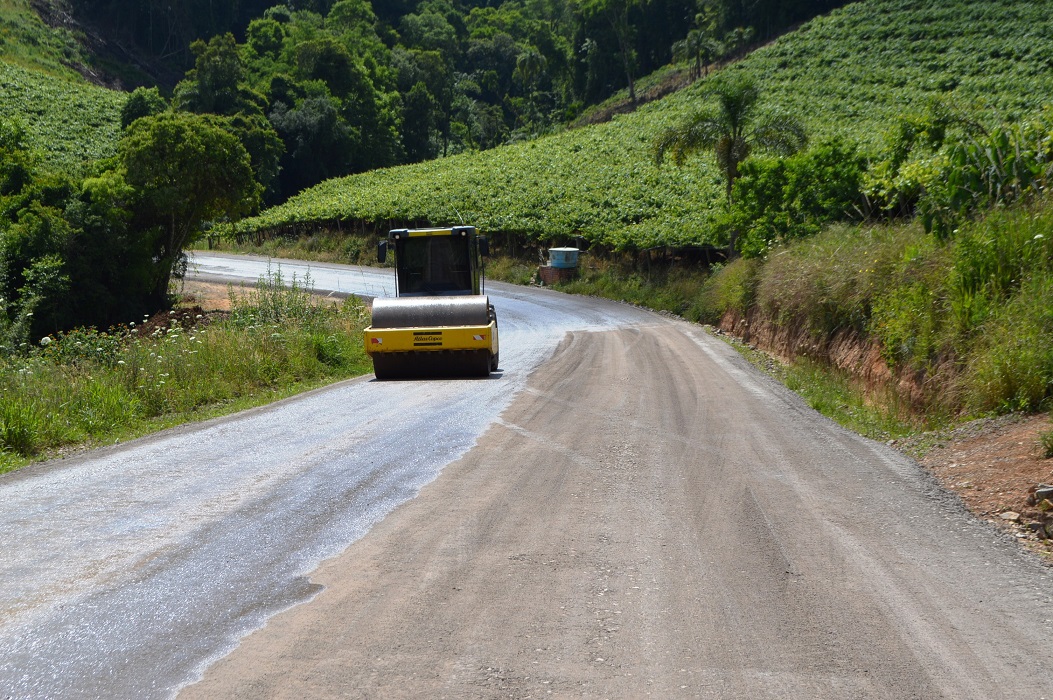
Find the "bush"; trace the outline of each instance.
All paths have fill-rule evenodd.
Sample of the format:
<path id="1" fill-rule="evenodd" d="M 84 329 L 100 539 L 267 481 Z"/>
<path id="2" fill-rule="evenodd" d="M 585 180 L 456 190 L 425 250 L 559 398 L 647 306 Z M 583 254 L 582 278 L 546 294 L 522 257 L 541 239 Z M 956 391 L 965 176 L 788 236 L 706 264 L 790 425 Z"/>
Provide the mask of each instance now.
<path id="1" fill-rule="evenodd" d="M 1039 438 L 1043 459 L 1049 459 L 1053 458 L 1053 430 L 1048 430 L 1040 433 Z"/>
<path id="2" fill-rule="evenodd" d="M 836 224 L 819 235 L 778 250 L 770 256 L 758 275 L 756 303 L 765 314 L 783 326 L 802 327 L 816 338 L 849 327 L 864 333 L 869 326 L 873 302 L 894 286 L 897 272 L 911 247 L 923 244 L 924 234 L 915 227 L 870 227 L 865 229 Z"/>
<path id="3" fill-rule="evenodd" d="M 1033 119 L 1017 124 L 1000 126 L 981 136 L 966 135 L 949 147 L 943 169 L 919 201 L 919 213 L 927 230 L 942 238 L 952 237 L 959 223 L 975 212 L 1014 202 L 1048 189 L 1053 171 L 1053 109 L 1047 106 L 1042 113 Z"/>
<path id="4" fill-rule="evenodd" d="M 950 340 L 947 330 L 947 310 L 949 303 L 949 280 L 952 263 L 950 251 L 930 238 L 921 236 L 920 231 L 915 243 L 908 242 L 900 259 L 894 266 L 882 292 L 876 294 L 871 303 L 871 315 L 868 330 L 882 345 L 884 358 L 890 366 L 908 367 L 915 370 L 926 370 L 942 354 L 946 353 Z"/>
<path id="5" fill-rule="evenodd" d="M 741 177 L 736 181 L 729 223 L 739 231 L 738 247 L 743 256 L 754 257 L 764 254 L 777 243 L 817 234 L 826 223 L 858 216 L 865 162 L 854 146 L 841 141 L 830 141 L 796 155 L 780 159 L 751 159 L 742 164 Z"/>
<path id="6" fill-rule="evenodd" d="M 1031 273 L 1053 271 L 1053 210 L 1048 201 L 1029 208 L 994 212 L 985 218 L 962 228 L 954 242 L 954 266 L 952 282 L 952 316 L 959 331 L 964 333 L 981 326 L 996 307 L 1015 294 Z"/>
<path id="7" fill-rule="evenodd" d="M 723 266 L 715 266 L 710 277 L 704 283 L 696 306 L 697 320 L 716 325 L 728 310 L 744 316 L 752 305 L 755 298 L 758 272 L 762 261 L 739 258 Z"/>

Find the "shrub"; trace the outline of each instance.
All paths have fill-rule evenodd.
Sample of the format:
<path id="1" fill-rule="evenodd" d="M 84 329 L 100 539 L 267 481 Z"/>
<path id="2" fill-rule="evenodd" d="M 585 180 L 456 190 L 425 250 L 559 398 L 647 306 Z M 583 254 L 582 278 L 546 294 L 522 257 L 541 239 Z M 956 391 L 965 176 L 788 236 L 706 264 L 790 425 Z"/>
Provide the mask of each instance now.
<path id="1" fill-rule="evenodd" d="M 1053 130 L 1053 109 L 1047 107 L 1038 117 L 1018 124 L 1002 125 L 981 136 L 966 135 L 949 147 L 943 169 L 919 201 L 919 213 L 926 228 L 941 238 L 950 238 L 961 220 L 975 212 L 1017 201 L 1048 188 L 1053 173 L 1053 141 L 1049 138 Z"/>
<path id="2" fill-rule="evenodd" d="M 1053 271 L 1053 210 L 1048 203 L 1028 208 L 993 212 L 982 220 L 963 227 L 954 241 L 954 262 L 951 309 L 953 318 L 960 332 L 967 332 L 982 325 L 987 317 L 997 306 L 1017 292 L 1023 282 L 1032 272 Z"/>
<path id="3" fill-rule="evenodd" d="M 864 229 L 843 225 L 834 225 L 819 235 L 772 252 L 758 276 L 757 303 L 764 313 L 780 324 L 804 328 L 815 337 L 852 327 L 864 333 L 869 325 L 873 301 L 891 289 L 908 248 L 919 245 L 924 234 L 915 227 L 871 227 Z"/>
<path id="4" fill-rule="evenodd" d="M 1053 429 L 1040 433 L 1039 438 L 1043 458 L 1048 459 L 1053 458 Z"/>
<path id="5" fill-rule="evenodd" d="M 756 294 L 757 278 L 762 261 L 739 258 L 723 266 L 715 266 L 711 275 L 704 284 L 695 307 L 698 321 L 717 324 L 728 310 L 744 316 L 752 305 Z"/>
<path id="6" fill-rule="evenodd" d="M 890 366 L 904 366 L 916 370 L 925 369 L 946 350 L 950 340 L 946 330 L 949 277 L 952 264 L 949 250 L 927 237 L 919 237 L 916 243 L 908 243 L 899 262 L 894 266 L 883 292 L 876 294 L 871 303 L 871 315 L 868 330 L 882 345 L 884 358 Z"/>
<path id="7" fill-rule="evenodd" d="M 800 154 L 780 159 L 750 159 L 743 164 L 740 178 L 736 181 L 729 225 L 736 227 L 740 234 L 738 244 L 740 252 L 747 257 L 762 255 L 778 243 L 817 234 L 825 223 L 857 216 L 865 163 L 853 145 L 838 140 L 827 142 Z"/>

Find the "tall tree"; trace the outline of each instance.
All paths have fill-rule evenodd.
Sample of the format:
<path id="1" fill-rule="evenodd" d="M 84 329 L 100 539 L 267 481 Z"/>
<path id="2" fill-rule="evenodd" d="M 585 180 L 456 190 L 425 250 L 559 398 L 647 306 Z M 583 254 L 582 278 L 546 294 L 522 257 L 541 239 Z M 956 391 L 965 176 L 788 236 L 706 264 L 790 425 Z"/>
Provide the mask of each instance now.
<path id="1" fill-rule="evenodd" d="M 628 86 L 630 101 L 634 106 L 637 102 L 634 73 L 635 69 L 635 63 L 632 38 L 633 29 L 629 19 L 629 10 L 643 3 L 648 0 L 579 0 L 579 7 L 583 16 L 588 19 L 601 18 L 607 22 L 616 38 L 624 69 Z"/>
<path id="2" fill-rule="evenodd" d="M 184 249 L 199 233 L 205 221 L 220 218 L 237 218 L 253 210 L 258 204 L 261 188 L 254 178 L 249 155 L 239 140 L 228 131 L 218 118 L 182 112 L 168 112 L 156 116 L 139 119 L 130 125 L 119 145 L 119 157 L 126 173 L 126 182 L 139 192 L 141 223 L 155 233 L 154 258 L 160 262 L 153 293 L 156 301 L 163 304 L 173 271 L 182 258 Z"/>
<path id="3" fill-rule="evenodd" d="M 685 38 L 675 43 L 672 48 L 674 59 L 678 61 L 692 61 L 692 67 L 690 73 L 692 80 L 697 80 L 702 77 L 704 67 L 708 74 L 709 63 L 720 54 L 722 47 L 720 43 L 704 31 L 696 28 L 691 30 Z"/>
<path id="4" fill-rule="evenodd" d="M 710 91 L 716 100 L 715 108 L 700 110 L 681 123 L 670 127 L 660 134 L 653 145 L 656 162 L 660 164 L 668 153 L 679 167 L 692 155 L 701 151 L 713 151 L 720 171 L 725 181 L 727 201 L 731 205 L 734 182 L 740 175 L 739 166 L 755 148 L 786 156 L 796 152 L 806 146 L 807 138 L 803 126 L 794 118 L 786 115 L 764 116 L 759 113 L 760 90 L 750 79 L 734 78 L 717 82 Z M 732 231 L 728 254 L 734 254 L 736 234 Z"/>
<path id="5" fill-rule="evenodd" d="M 173 103 L 176 109 L 201 113 L 232 115 L 239 112 L 261 112 L 260 104 L 254 104 L 253 96 L 259 101 L 259 96 L 254 96 L 243 87 L 244 77 L 244 67 L 233 34 L 214 36 L 208 43 L 198 39 L 190 45 L 196 59 L 194 68 L 187 72 L 186 78 L 176 86 L 173 97 Z"/>

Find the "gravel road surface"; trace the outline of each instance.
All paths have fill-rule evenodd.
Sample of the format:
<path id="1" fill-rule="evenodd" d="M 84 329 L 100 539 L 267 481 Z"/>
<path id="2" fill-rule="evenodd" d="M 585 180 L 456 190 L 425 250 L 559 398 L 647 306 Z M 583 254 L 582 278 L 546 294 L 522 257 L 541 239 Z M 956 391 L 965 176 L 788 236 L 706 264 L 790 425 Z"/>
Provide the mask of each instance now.
<path id="1" fill-rule="evenodd" d="M 1053 682 L 1043 663 L 1053 637 L 1053 578 L 1044 566 L 968 514 L 911 462 L 888 448 L 843 431 L 746 365 L 730 348 L 691 325 L 617 304 L 491 284 L 502 330 L 502 371 L 483 381 L 378 382 L 363 378 L 268 407 L 0 478 L 0 697 L 360 698 L 639 697 L 688 698 L 1053 698 Z"/>

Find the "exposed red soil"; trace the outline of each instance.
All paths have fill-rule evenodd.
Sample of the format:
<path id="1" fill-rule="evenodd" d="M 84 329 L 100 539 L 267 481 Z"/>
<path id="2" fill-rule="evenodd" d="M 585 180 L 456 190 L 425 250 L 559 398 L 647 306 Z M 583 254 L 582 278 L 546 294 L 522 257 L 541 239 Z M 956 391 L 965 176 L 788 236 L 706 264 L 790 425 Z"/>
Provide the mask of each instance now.
<path id="1" fill-rule="evenodd" d="M 1039 436 L 1053 429 L 1053 422 L 1047 414 L 1031 416 L 1012 416 L 974 421 L 936 438 L 935 445 L 927 449 L 922 448 L 918 461 L 934 475 L 943 486 L 955 492 L 974 514 L 1012 533 L 1025 544 L 1053 558 L 1053 541 L 1036 530 L 1037 524 L 1045 519 L 1030 494 L 1038 484 L 1053 484 L 1053 459 L 1046 459 Z M 919 453 L 919 438 L 900 445 L 909 453 Z"/>

